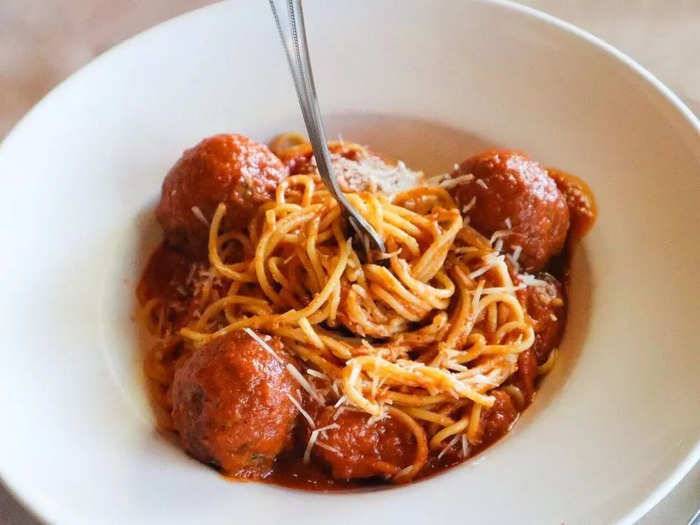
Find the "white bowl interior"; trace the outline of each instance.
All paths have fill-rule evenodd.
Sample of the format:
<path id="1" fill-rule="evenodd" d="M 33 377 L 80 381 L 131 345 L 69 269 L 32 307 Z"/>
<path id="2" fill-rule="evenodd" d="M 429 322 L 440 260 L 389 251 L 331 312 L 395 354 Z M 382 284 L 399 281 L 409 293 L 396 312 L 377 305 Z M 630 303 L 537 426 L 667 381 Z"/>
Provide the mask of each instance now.
<path id="1" fill-rule="evenodd" d="M 133 289 L 146 252 L 159 238 L 150 214 L 165 172 L 185 148 L 215 132 L 237 131 L 265 141 L 279 131 L 302 128 L 292 86 L 266 2 L 252 1 L 213 5 L 162 25 L 112 50 L 60 86 L 23 120 L 0 149 L 4 186 L 0 198 L 0 245 L 10 247 L 0 260 L 5 295 L 0 312 L 7 321 L 0 374 L 6 393 L 0 404 L 10 432 L 0 433 L 0 472 L 27 502 L 53 522 L 186 523 L 274 522 L 325 523 L 342 513 L 344 520 L 371 523 L 395 517 L 406 523 L 453 519 L 457 501 L 479 522 L 584 523 L 634 519 L 656 502 L 699 456 L 700 366 L 694 337 L 699 318 L 696 235 L 687 233 L 698 221 L 700 142 L 697 125 L 664 91 L 611 51 L 552 20 L 500 2 L 389 2 L 305 2 L 320 99 L 332 134 L 340 132 L 433 173 L 490 144 L 519 148 L 548 164 L 577 174 L 589 182 L 599 199 L 600 220 L 575 257 L 570 321 L 559 363 L 511 435 L 471 462 L 416 485 L 372 493 L 319 495 L 257 484 L 229 483 L 189 458 L 154 432 L 151 413 L 144 396 L 133 319 Z"/>

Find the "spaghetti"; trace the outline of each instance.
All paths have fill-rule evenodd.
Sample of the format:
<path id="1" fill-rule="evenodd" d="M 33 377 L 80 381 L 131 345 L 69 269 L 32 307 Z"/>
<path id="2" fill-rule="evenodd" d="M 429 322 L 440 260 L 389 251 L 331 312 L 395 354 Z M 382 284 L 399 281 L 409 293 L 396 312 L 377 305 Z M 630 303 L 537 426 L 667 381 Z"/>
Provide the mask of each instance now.
<path id="1" fill-rule="evenodd" d="M 176 362 L 201 345 L 237 330 L 279 336 L 286 350 L 304 365 L 298 381 L 314 401 L 338 411 L 353 410 L 365 412 L 374 421 L 392 417 L 406 426 L 415 438 L 415 456 L 410 466 L 391 475 L 396 482 L 408 481 L 419 473 L 432 453 L 441 456 L 450 449 L 466 451 L 482 442 L 480 418 L 495 401 L 493 390 L 505 384 L 518 368 L 518 355 L 532 347 L 535 337 L 532 323 L 516 293 L 525 285 L 515 282 L 505 258 L 488 240 L 467 223 L 447 190 L 438 184 L 413 188 L 393 195 L 377 191 L 347 191 L 346 197 L 383 238 L 388 253 L 375 255 L 373 262 L 364 262 L 346 235 L 340 208 L 314 172 L 291 175 L 278 185 L 273 199 L 261 205 L 247 228 L 225 228 L 226 217 L 237 212 L 220 202 L 209 224 L 208 262 L 193 265 L 186 280 L 191 289 L 178 300 L 149 299 L 143 307 L 149 330 L 159 338 L 146 358 L 146 374 L 156 383 L 163 427 L 170 427 L 168 390 Z M 309 145 L 293 141 L 281 142 L 280 159 Z M 523 394 L 511 383 L 504 389 L 522 406 Z M 343 145 L 360 155 L 367 154 L 361 146 Z M 311 416 L 294 400 L 304 418 L 311 423 Z M 550 359 L 539 369 L 542 374 L 552 368 Z M 325 429 L 316 429 L 312 434 L 315 442 Z M 322 389 L 315 385 L 326 380 L 330 387 Z"/>

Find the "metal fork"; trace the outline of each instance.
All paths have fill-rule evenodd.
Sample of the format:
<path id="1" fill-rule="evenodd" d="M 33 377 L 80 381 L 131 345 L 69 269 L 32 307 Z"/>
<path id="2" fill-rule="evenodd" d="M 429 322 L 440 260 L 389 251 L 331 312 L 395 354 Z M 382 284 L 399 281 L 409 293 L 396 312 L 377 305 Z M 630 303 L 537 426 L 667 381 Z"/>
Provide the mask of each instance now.
<path id="1" fill-rule="evenodd" d="M 282 43 L 286 53 L 306 127 L 312 147 L 319 173 L 327 188 L 339 204 L 347 220 L 352 227 L 364 250 L 365 260 L 369 261 L 371 247 L 383 254 L 387 251 L 379 234 L 348 201 L 342 192 L 334 175 L 312 73 L 301 0 L 269 0 Z"/>

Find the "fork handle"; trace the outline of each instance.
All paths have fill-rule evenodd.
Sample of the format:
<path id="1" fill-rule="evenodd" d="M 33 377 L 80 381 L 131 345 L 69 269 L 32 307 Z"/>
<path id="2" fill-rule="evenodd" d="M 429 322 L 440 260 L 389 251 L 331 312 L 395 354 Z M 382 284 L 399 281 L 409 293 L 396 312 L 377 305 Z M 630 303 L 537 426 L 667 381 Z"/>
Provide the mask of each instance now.
<path id="1" fill-rule="evenodd" d="M 316 92 L 310 61 L 301 0 L 269 0 L 289 64 L 305 123 L 313 149 L 319 171 L 321 176 L 333 174 L 330 156 L 326 144 L 326 137 Z M 327 181 L 334 196 L 337 200 L 342 194 L 336 179 L 332 177 Z"/>
<path id="2" fill-rule="evenodd" d="M 343 194 L 333 173 L 332 166 L 312 72 L 301 0 L 269 0 L 274 17 L 288 61 L 294 82 L 299 102 L 320 175 L 333 196 L 351 219 L 350 223 L 363 240 L 368 234 L 379 251 L 386 251 L 381 238 L 371 225 L 351 205 Z"/>

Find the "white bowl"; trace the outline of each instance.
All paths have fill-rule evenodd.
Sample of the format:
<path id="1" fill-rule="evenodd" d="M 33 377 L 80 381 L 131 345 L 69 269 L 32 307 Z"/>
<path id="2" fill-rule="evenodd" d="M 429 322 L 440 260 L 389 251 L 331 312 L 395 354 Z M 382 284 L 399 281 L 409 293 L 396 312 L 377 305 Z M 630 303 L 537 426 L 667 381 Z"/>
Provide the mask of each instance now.
<path id="1" fill-rule="evenodd" d="M 576 173 L 590 183 L 599 199 L 600 219 L 574 260 L 571 317 L 559 363 L 512 433 L 475 460 L 423 482 L 391 490 L 326 496 L 261 484 L 229 482 L 187 456 L 156 433 L 144 393 L 132 315 L 134 285 L 146 252 L 158 239 L 151 212 L 165 172 L 186 147 L 215 132 L 239 131 L 264 141 L 281 130 L 302 129 L 292 85 L 266 1 L 218 4 L 167 22 L 111 50 L 55 89 L 9 134 L 0 151 L 3 182 L 0 194 L 2 317 L 0 471 L 5 481 L 42 517 L 54 523 L 330 523 L 425 523 L 462 520 L 478 523 L 584 523 L 631 522 L 648 510 L 687 472 L 700 456 L 700 362 L 697 339 L 700 316 L 698 257 L 700 138 L 698 122 L 673 94 L 632 61 L 591 36 L 541 13 L 502 2 L 307 1 L 306 11 L 321 103 L 331 130 L 435 172 L 490 144 L 521 148 L 545 163 Z"/>

